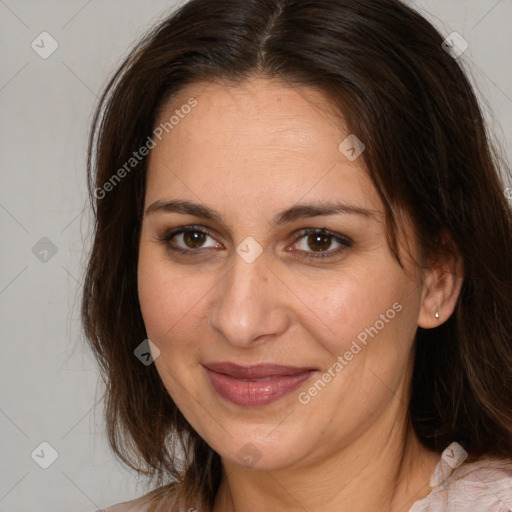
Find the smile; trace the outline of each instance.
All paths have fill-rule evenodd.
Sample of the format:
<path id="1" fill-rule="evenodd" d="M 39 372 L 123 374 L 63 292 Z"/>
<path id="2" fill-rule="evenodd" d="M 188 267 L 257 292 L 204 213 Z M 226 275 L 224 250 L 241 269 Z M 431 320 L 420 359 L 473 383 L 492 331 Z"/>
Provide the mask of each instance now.
<path id="1" fill-rule="evenodd" d="M 237 405 L 244 406 L 259 406 L 271 403 L 289 394 L 317 373 L 317 369 L 274 365 L 268 364 L 253 366 L 241 366 L 230 363 L 208 363 L 203 365 L 207 373 L 213 388 L 221 397 Z"/>

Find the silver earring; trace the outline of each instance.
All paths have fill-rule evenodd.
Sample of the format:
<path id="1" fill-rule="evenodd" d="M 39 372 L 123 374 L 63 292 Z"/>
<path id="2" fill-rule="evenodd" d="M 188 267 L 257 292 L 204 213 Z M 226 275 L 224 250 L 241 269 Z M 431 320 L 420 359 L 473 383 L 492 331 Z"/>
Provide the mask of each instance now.
<path id="1" fill-rule="evenodd" d="M 440 314 L 439 316 L 439 312 L 437 308 L 435 315 L 436 318 L 439 318 Z"/>

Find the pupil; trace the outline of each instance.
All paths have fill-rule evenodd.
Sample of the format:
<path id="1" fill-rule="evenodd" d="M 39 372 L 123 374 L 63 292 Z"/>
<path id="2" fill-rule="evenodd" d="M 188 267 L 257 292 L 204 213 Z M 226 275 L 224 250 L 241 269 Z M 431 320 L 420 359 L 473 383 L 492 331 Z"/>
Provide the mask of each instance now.
<path id="1" fill-rule="evenodd" d="M 314 235 L 310 235 L 309 239 L 317 249 L 321 249 L 324 250 L 328 249 L 329 245 L 330 245 L 329 241 L 329 237 L 328 235 L 316 234 L 312 234 Z"/>
<path id="2" fill-rule="evenodd" d="M 204 238 L 205 234 L 197 231 L 189 231 L 184 233 L 185 243 L 190 246 L 194 247 L 202 245 L 204 242 Z"/>

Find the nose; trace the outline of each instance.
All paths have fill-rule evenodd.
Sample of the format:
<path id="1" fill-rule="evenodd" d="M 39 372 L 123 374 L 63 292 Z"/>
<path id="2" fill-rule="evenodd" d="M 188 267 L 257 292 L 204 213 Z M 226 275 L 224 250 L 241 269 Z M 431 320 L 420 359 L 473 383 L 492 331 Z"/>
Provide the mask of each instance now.
<path id="1" fill-rule="evenodd" d="M 255 261 L 248 263 L 236 253 L 231 269 L 216 288 L 216 294 L 209 315 L 209 326 L 222 335 L 225 340 L 234 346 L 241 347 L 247 347 L 273 339 L 285 332 L 289 325 L 289 317 L 287 311 L 283 287 L 279 280 L 267 264 L 264 254 L 260 255 Z"/>

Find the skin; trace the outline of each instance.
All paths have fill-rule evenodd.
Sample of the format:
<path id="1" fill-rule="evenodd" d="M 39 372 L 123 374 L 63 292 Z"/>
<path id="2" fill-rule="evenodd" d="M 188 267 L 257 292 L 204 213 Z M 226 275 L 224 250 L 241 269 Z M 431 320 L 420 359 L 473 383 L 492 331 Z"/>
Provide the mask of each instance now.
<path id="1" fill-rule="evenodd" d="M 440 457 L 421 446 L 406 419 L 413 358 L 412 349 L 416 327 L 433 328 L 447 319 L 453 311 L 462 280 L 459 262 L 441 261 L 422 271 L 411 259 L 419 256 L 413 229 L 406 217 L 401 246 L 404 269 L 399 266 L 386 243 L 382 203 L 364 168 L 362 158 L 350 161 L 337 147 L 350 134 L 326 97 L 312 88 L 294 88 L 279 81 L 255 77 L 239 85 L 197 83 L 186 87 L 160 115 L 164 121 L 192 96 L 198 105 L 150 152 L 145 209 L 156 202 L 182 198 L 218 210 L 225 222 L 158 210 L 143 216 L 138 273 L 140 305 L 149 337 L 161 351 L 155 363 L 166 389 L 191 425 L 222 458 L 223 475 L 213 512 L 277 510 L 339 511 L 404 510 L 429 493 L 429 479 Z M 304 383 L 300 389 L 266 406 L 244 407 L 225 402 L 213 389 L 201 363 L 226 360 L 242 364 L 272 363 L 317 368 L 319 377 L 350 348 L 357 335 L 372 325 L 397 302 L 403 307 L 307 405 L 299 402 L 297 393 L 310 389 L 312 382 Z M 299 219 L 273 227 L 273 215 L 298 203 L 316 203 L 320 201 L 340 201 L 370 212 L 366 215 L 348 213 Z M 304 257 L 320 251 L 301 231 L 306 228 L 325 229 L 352 239 L 351 247 L 343 247 L 331 236 L 322 251 L 344 250 L 326 259 Z M 166 242 L 161 240 L 171 229 L 193 225 L 212 231 L 197 242 L 181 234 Z M 249 236 L 257 241 L 263 252 L 249 264 L 235 250 Z M 236 455 L 248 442 L 255 446 L 260 457 L 254 465 L 243 463 Z M 189 248 L 193 255 L 179 255 L 169 247 Z"/>

